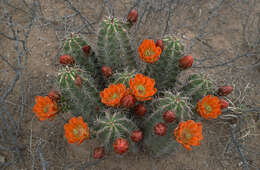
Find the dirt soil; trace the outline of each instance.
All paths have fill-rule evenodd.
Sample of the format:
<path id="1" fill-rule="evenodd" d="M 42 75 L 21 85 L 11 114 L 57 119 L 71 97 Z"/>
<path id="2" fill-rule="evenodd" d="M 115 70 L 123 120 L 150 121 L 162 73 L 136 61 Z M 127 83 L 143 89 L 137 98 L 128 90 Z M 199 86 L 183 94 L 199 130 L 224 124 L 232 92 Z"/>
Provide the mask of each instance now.
<path id="1" fill-rule="evenodd" d="M 62 17 L 75 13 L 68 7 L 66 2 L 59 0 L 41 0 L 41 15 L 45 18 L 37 18 L 30 34 L 28 44 L 30 51 L 26 68 L 22 76 L 22 80 L 27 100 L 25 112 L 22 119 L 19 140 L 25 147 L 22 153 L 23 159 L 18 169 L 42 169 L 41 161 L 37 155 L 37 148 L 41 142 L 41 151 L 50 170 L 68 169 L 109 170 L 227 170 L 236 170 L 243 169 L 240 156 L 233 145 L 225 152 L 231 133 L 223 120 L 202 121 L 204 139 L 199 147 L 195 147 L 191 152 L 179 147 L 177 152 L 170 156 L 162 159 L 152 159 L 144 153 L 129 153 L 122 157 L 112 153 L 106 155 L 104 159 L 92 166 L 86 167 L 79 167 L 80 165 L 95 161 L 92 157 L 93 148 L 99 146 L 99 142 L 95 140 L 86 141 L 80 146 L 68 144 L 64 137 L 63 125 L 72 115 L 67 113 L 50 122 L 39 122 L 32 111 L 35 95 L 45 95 L 52 89 L 56 89 L 55 81 L 59 68 L 58 56 L 60 55 L 61 41 L 69 32 L 83 24 L 79 16 L 70 18 Z M 201 72 L 208 73 L 216 82 L 218 87 L 227 84 L 234 86 L 234 93 L 229 97 L 240 101 L 239 92 L 244 90 L 249 82 L 249 92 L 246 92 L 246 105 L 251 106 L 260 106 L 260 75 L 259 68 L 250 66 L 260 59 L 260 54 L 255 51 L 256 55 L 242 57 L 221 67 L 217 66 L 213 68 L 203 68 L 228 61 L 236 58 L 238 54 L 243 54 L 248 52 L 258 39 L 259 33 L 255 32 L 260 11 L 260 2 L 256 1 L 253 7 L 249 6 L 245 1 L 224 1 L 217 10 L 218 0 L 187 0 L 179 1 L 169 9 L 172 13 L 166 30 L 167 20 L 170 2 L 166 1 L 148 0 L 141 3 L 138 8 L 140 20 L 133 28 L 131 32 L 138 44 L 143 39 L 149 37 L 156 39 L 160 38 L 164 33 L 178 35 L 185 42 L 185 46 L 189 47 L 196 36 L 204 34 L 194 41 L 194 46 L 187 52 L 195 58 L 194 68 L 182 73 L 187 75 L 193 72 Z M 114 15 L 118 17 L 125 17 L 135 2 L 130 0 L 114 0 L 110 5 L 108 1 L 100 0 L 73 0 L 72 3 L 91 24 L 94 29 L 98 31 L 98 25 L 106 15 Z M 257 169 L 260 165 L 260 135 L 260 126 L 248 127 L 251 135 L 241 138 L 241 143 L 259 153 L 255 154 L 245 151 L 251 169 Z M 6 39 L 0 35 L 1 46 L 0 53 L 7 55 L 12 63 L 13 46 L 12 41 Z M 29 21 L 24 12 L 14 8 L 8 7 L 14 18 L 21 25 Z M 9 77 L 14 77 L 14 72 L 0 73 L 0 84 L 7 87 L 10 82 Z M 17 87 L 7 100 L 11 102 L 10 108 L 20 104 L 16 96 L 21 94 Z M 95 34 L 82 34 L 95 50 L 96 38 Z M 9 31 L 4 25 L 0 26 L 0 30 L 4 32 Z M 0 68 L 6 68 L 6 64 L 0 60 Z M 245 14 L 249 12 L 253 11 L 249 18 L 245 18 Z M 208 18 L 209 19 L 204 31 L 201 31 Z M 18 9 L 20 2 L 16 1 Z M 248 112 L 243 114 L 252 114 Z M 212 12 L 217 9 L 216 13 Z"/>

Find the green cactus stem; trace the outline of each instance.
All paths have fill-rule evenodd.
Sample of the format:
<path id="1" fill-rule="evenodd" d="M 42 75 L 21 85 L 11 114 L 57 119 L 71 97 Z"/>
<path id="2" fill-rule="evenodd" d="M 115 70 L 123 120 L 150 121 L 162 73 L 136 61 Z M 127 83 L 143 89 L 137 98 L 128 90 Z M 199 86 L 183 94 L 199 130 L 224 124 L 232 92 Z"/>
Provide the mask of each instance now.
<path id="1" fill-rule="evenodd" d="M 198 100 L 209 94 L 212 94 L 213 92 L 213 87 L 212 89 L 213 83 L 213 81 L 209 79 L 208 75 L 202 74 L 202 73 L 200 74 L 196 74 L 190 75 L 188 79 L 186 84 L 181 88 L 183 95 L 190 96 L 191 96 L 191 102 L 192 104 L 196 104 Z"/>
<path id="2" fill-rule="evenodd" d="M 73 33 L 68 37 L 66 38 L 64 44 L 63 48 L 63 52 L 64 54 L 68 54 L 74 57 L 76 64 L 83 66 L 85 67 L 83 68 L 93 74 L 97 74 L 96 73 L 97 68 L 95 67 L 96 65 L 96 57 L 92 49 L 90 53 L 87 57 L 84 53 L 82 49 L 82 47 L 88 45 L 88 44 L 79 34 L 75 34 Z"/>
<path id="3" fill-rule="evenodd" d="M 130 43 L 130 39 L 129 39 L 127 30 L 125 28 L 125 23 L 120 22 L 119 19 L 115 18 L 108 18 L 104 20 L 105 21 L 101 24 L 101 28 L 98 34 L 98 40 L 97 44 L 98 50 L 98 59 L 101 65 L 104 65 L 109 66 L 113 68 L 113 70 L 120 68 L 120 66 L 125 66 L 133 68 L 135 68 L 135 55 Z"/>
<path id="4" fill-rule="evenodd" d="M 58 84 L 60 88 L 61 93 L 64 100 L 69 107 L 68 107 L 72 113 L 76 116 L 83 116 L 84 119 L 90 124 L 92 124 L 93 120 L 97 114 L 96 107 L 102 108 L 102 106 L 99 101 L 100 100 L 98 91 L 95 84 L 93 79 L 89 74 L 89 73 L 82 70 L 78 68 L 66 67 L 59 72 L 58 77 Z M 82 81 L 81 85 L 77 85 L 76 80 L 78 76 L 80 77 Z"/>
<path id="5" fill-rule="evenodd" d="M 174 93 L 169 91 L 165 91 L 163 96 L 155 101 L 152 105 L 154 111 L 153 111 L 151 115 L 147 117 L 143 124 L 144 126 L 145 135 L 144 138 L 144 142 L 145 146 L 149 148 L 154 156 L 159 157 L 166 154 L 169 154 L 174 151 L 177 145 L 177 143 L 173 137 L 173 132 L 175 128 L 176 128 L 179 121 L 183 121 L 186 120 L 191 119 L 192 112 L 190 108 L 190 104 L 187 97 L 183 97 L 180 93 Z M 153 130 L 155 125 L 160 122 L 164 122 L 163 117 L 163 113 L 167 111 L 169 110 L 172 111 L 176 114 L 177 121 L 170 123 L 166 123 L 168 129 L 166 135 L 162 136 L 155 135 Z"/>
<path id="6" fill-rule="evenodd" d="M 163 38 L 164 50 L 161 55 L 159 60 L 152 64 L 147 64 L 147 71 L 146 69 L 147 74 L 148 74 L 155 79 L 158 85 L 159 86 L 157 86 L 159 90 L 165 89 L 173 86 L 177 79 L 177 77 L 181 71 L 181 68 L 179 68 L 179 60 L 183 54 L 184 48 L 184 47 L 181 42 L 177 39 L 172 37 L 167 37 Z"/>
<path id="7" fill-rule="evenodd" d="M 130 145 L 130 149 L 134 150 L 133 151 L 137 149 L 137 147 L 135 143 L 131 141 L 130 136 L 132 132 L 133 131 L 138 129 L 136 125 L 132 120 L 127 118 L 124 113 L 119 112 L 121 111 L 116 111 L 112 112 L 112 111 L 113 110 L 109 109 L 104 111 L 104 115 L 97 119 L 95 123 L 95 126 L 97 130 L 96 135 L 103 141 L 106 148 L 106 149 L 110 151 L 113 150 L 113 142 L 118 138 L 123 138 L 127 139 Z"/>

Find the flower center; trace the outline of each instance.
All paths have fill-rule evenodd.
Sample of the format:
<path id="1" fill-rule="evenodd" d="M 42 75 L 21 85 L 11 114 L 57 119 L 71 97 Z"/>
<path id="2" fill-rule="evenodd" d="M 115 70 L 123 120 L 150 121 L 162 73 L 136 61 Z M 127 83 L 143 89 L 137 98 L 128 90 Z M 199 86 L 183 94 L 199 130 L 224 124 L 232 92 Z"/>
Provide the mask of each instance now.
<path id="1" fill-rule="evenodd" d="M 137 89 L 139 93 L 144 94 L 145 94 L 145 87 L 143 85 L 139 85 L 135 87 L 137 88 L 135 89 Z"/>
<path id="2" fill-rule="evenodd" d="M 112 99 L 116 99 L 118 96 L 117 92 L 116 94 L 115 92 L 111 97 Z"/>
<path id="3" fill-rule="evenodd" d="M 182 136 L 183 136 L 185 141 L 183 142 L 185 142 L 189 141 L 192 137 L 192 134 L 188 131 L 190 130 L 184 130 L 182 134 Z"/>
<path id="4" fill-rule="evenodd" d="M 204 104 L 204 106 L 206 110 L 207 113 L 210 113 L 212 111 L 212 107 L 210 105 L 206 104 Z"/>
<path id="5" fill-rule="evenodd" d="M 81 126 L 77 126 L 79 127 L 73 129 L 73 134 L 77 137 L 81 136 L 80 135 L 84 134 L 85 129 Z"/>
<path id="6" fill-rule="evenodd" d="M 145 56 L 151 56 L 155 54 L 153 50 L 152 52 L 152 49 L 149 48 L 145 50 Z"/>
<path id="7" fill-rule="evenodd" d="M 43 112 L 46 113 L 49 111 L 49 105 L 47 105 L 43 108 Z"/>

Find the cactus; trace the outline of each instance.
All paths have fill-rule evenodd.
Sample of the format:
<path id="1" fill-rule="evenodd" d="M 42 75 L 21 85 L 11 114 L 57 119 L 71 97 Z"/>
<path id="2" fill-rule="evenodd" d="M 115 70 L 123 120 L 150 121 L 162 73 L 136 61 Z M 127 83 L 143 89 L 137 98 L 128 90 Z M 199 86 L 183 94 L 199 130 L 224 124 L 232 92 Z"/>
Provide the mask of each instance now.
<path id="1" fill-rule="evenodd" d="M 192 112 L 186 97 L 182 97 L 180 93 L 175 94 L 171 92 L 167 91 L 165 93 L 164 91 L 164 96 L 160 98 L 151 106 L 155 107 L 153 108 L 154 112 L 149 116 L 148 116 L 144 122 L 144 128 L 145 132 L 144 143 L 146 147 L 150 149 L 152 153 L 155 157 L 159 157 L 172 152 L 174 151 L 178 143 L 174 140 L 173 136 L 173 132 L 174 130 L 177 126 L 179 120 L 180 121 L 187 120 L 191 118 L 191 114 Z M 171 123 L 167 123 L 167 131 L 166 135 L 162 136 L 155 135 L 153 131 L 154 126 L 158 123 L 163 122 L 164 122 L 163 115 L 166 111 L 170 111 L 168 110 L 175 112 L 178 121 L 176 121 L 175 121 Z"/>
<path id="2" fill-rule="evenodd" d="M 120 66 L 127 66 L 133 68 L 135 67 L 135 57 L 134 52 L 131 46 L 130 42 L 126 28 L 126 23 L 120 22 L 119 19 L 115 18 L 108 18 L 101 24 L 101 28 L 98 34 L 98 40 L 97 44 L 98 48 L 98 56 L 99 62 L 103 65 L 109 66 L 113 68 L 113 70 L 120 68 Z"/>
<path id="3" fill-rule="evenodd" d="M 83 47 L 88 45 L 88 43 L 78 34 L 73 34 L 73 33 L 68 37 L 66 38 L 64 44 L 63 48 L 63 52 L 64 54 L 68 54 L 74 57 L 76 64 L 83 66 L 84 69 L 92 73 L 92 74 L 96 74 L 96 68 L 97 70 L 96 63 L 98 61 L 94 61 L 96 60 L 95 54 L 92 52 L 90 52 L 89 56 L 87 56 L 85 55 L 83 50 L 82 49 Z"/>
<path id="4" fill-rule="evenodd" d="M 138 129 L 136 125 L 132 120 L 127 118 L 124 113 L 119 112 L 121 111 L 115 111 L 114 113 L 109 109 L 107 109 L 104 113 L 104 115 L 97 119 L 95 124 L 96 130 L 97 128 L 96 134 L 104 143 L 104 144 L 110 152 L 113 148 L 113 142 L 118 138 L 123 138 L 127 139 L 130 145 L 130 150 L 134 151 L 137 149 L 136 144 L 132 141 L 130 137 L 132 132 L 133 131 Z"/>
<path id="5" fill-rule="evenodd" d="M 207 75 L 201 74 L 192 74 L 194 75 L 190 75 L 187 81 L 186 85 L 185 85 L 180 89 L 183 91 L 183 95 L 190 96 L 191 96 L 191 103 L 195 104 L 196 102 L 204 96 L 205 96 L 213 92 L 213 87 L 212 89 L 213 82 L 209 79 Z"/>
<path id="6" fill-rule="evenodd" d="M 70 67 L 66 66 L 68 67 L 63 68 L 58 75 L 58 82 L 61 92 L 63 99 L 69 107 L 71 111 L 75 116 L 79 116 L 80 115 L 84 117 L 84 119 L 88 120 L 88 123 L 91 123 L 91 119 L 93 122 L 94 115 L 96 115 L 96 110 L 92 108 L 96 108 L 97 106 L 101 107 L 102 106 L 99 101 L 98 90 L 97 92 L 96 86 L 92 77 L 86 72 L 78 68 L 74 68 Z M 77 80 L 78 75 L 82 80 L 81 84 L 77 84 L 76 80 Z"/>
<path id="7" fill-rule="evenodd" d="M 69 111 L 76 116 L 82 116 L 87 123 L 91 130 L 90 135 L 94 138 L 96 137 L 103 142 L 102 146 L 94 158 L 99 159 L 104 156 L 104 149 L 107 152 L 114 150 L 117 154 L 124 154 L 130 147 L 130 151 L 138 151 L 138 145 L 146 148 L 153 156 L 158 157 L 174 152 L 177 146 L 181 143 L 190 150 L 190 146 L 186 146 L 187 139 L 193 147 L 199 145 L 193 142 L 189 133 L 185 136 L 181 133 L 177 136 L 180 121 L 192 121 L 189 119 L 195 119 L 194 111 L 198 100 L 209 94 L 214 94 L 212 88 L 213 82 L 206 76 L 202 74 L 194 74 L 189 77 L 186 84 L 180 87 L 179 91 L 173 92 L 178 77 L 182 70 L 192 67 L 193 59 L 191 56 L 185 56 L 181 59 L 184 53 L 184 45 L 176 38 L 169 36 L 159 40 L 155 44 L 153 40 L 146 39 L 139 47 L 140 59 L 146 62 L 145 67 L 139 68 L 136 61 L 137 57 L 136 52 L 131 46 L 131 42 L 128 36 L 128 30 L 137 20 L 138 13 L 133 9 L 126 22 L 117 18 L 107 18 L 101 23 L 97 39 L 97 53 L 94 52 L 83 38 L 78 35 L 73 34 L 65 40 L 63 48 L 63 54 L 60 58 L 60 63 L 63 66 L 58 75 L 58 82 L 60 94 L 53 92 L 48 95 L 53 99 L 48 101 L 49 102 L 57 100 L 61 111 L 65 112 Z M 201 123 L 198 123 L 198 136 L 202 139 Z M 226 102 L 222 106 L 214 105 L 214 107 L 228 108 Z M 228 92 L 232 92 L 230 86 Z M 208 108 L 207 113 L 212 112 Z M 211 105 L 210 102 L 205 105 Z M 133 114 L 132 118 L 129 113 Z M 155 101 L 153 97 L 157 97 Z M 177 126 L 177 130 L 173 133 Z M 37 109 L 40 111 L 44 109 Z"/>
<path id="8" fill-rule="evenodd" d="M 179 60 L 181 57 L 183 53 L 184 47 L 178 39 L 171 37 L 165 37 L 163 40 L 164 49 L 158 61 L 152 64 L 147 65 L 147 74 L 148 74 L 156 80 L 158 89 L 164 89 L 170 87 L 172 87 L 176 81 L 178 75 L 181 71 L 181 69 L 179 66 Z"/>
<path id="9" fill-rule="evenodd" d="M 118 72 L 114 74 L 113 75 L 112 80 L 111 80 L 113 84 L 121 83 L 125 85 L 126 86 L 128 86 L 130 78 L 134 78 L 135 74 L 136 76 L 136 72 L 137 71 L 133 70 L 131 72 L 127 69 L 126 69 L 122 72 Z"/>

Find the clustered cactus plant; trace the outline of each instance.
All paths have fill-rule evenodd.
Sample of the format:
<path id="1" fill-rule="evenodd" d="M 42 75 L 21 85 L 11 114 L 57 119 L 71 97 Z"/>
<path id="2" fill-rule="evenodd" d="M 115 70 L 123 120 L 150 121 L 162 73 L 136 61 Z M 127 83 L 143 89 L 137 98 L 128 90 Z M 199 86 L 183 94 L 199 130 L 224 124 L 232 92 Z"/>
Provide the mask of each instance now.
<path id="1" fill-rule="evenodd" d="M 184 46 L 180 40 L 173 36 L 167 36 L 156 41 L 146 38 L 139 46 L 138 50 L 133 48 L 131 40 L 128 33 L 132 26 L 137 20 L 138 14 L 135 9 L 129 13 L 127 21 L 121 19 L 108 17 L 101 24 L 98 33 L 96 51 L 79 35 L 72 34 L 64 40 L 63 54 L 60 58 L 61 69 L 59 71 L 57 80 L 59 91 L 52 91 L 45 97 L 37 96 L 33 110 L 40 121 L 51 119 L 60 112 L 70 112 L 74 116 L 64 126 L 66 139 L 70 143 L 81 144 L 84 140 L 96 138 L 100 140 L 103 145 L 94 149 L 93 157 L 100 160 L 106 152 L 114 151 L 121 155 L 128 151 L 139 151 L 144 148 L 157 157 L 171 153 L 180 145 L 191 151 L 191 146 L 198 146 L 203 138 L 202 133 L 202 124 L 196 121 L 198 116 L 208 119 L 214 119 L 221 114 L 221 109 L 228 108 L 228 103 L 220 97 L 227 95 L 232 91 L 232 87 L 228 86 L 221 87 L 218 91 L 214 90 L 212 81 L 205 74 L 192 74 L 182 86 L 177 89 L 175 84 L 182 71 L 191 67 L 193 63 L 193 57 L 185 54 Z"/>

